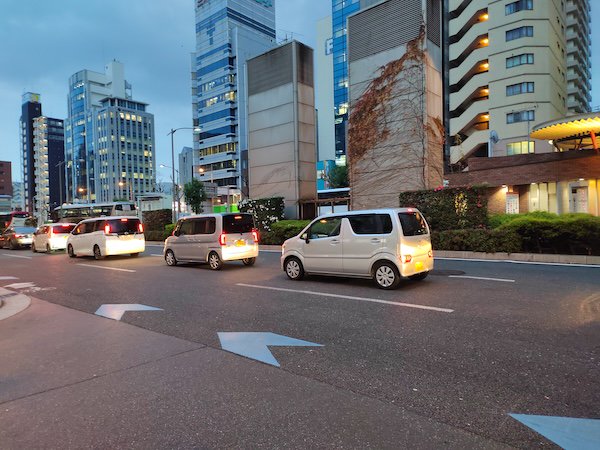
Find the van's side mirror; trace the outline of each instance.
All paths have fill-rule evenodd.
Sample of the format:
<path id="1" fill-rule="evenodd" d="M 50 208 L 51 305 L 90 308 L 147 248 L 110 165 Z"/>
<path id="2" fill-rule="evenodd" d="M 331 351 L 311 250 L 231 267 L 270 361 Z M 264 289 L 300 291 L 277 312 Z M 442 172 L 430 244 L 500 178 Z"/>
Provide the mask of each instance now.
<path id="1" fill-rule="evenodd" d="M 304 233 L 299 237 L 307 243 L 309 243 L 310 239 L 309 241 L 308 233 Z"/>
<path id="2" fill-rule="evenodd" d="M 173 233 L 174 236 L 179 236 L 180 234 L 179 230 L 174 230 Z"/>

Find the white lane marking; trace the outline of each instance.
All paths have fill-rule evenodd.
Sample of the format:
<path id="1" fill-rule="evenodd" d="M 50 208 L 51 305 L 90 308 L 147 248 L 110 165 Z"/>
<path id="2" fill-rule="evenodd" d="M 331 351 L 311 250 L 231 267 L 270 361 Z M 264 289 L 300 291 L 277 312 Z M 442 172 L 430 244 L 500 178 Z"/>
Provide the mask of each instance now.
<path id="1" fill-rule="evenodd" d="M 4 256 L 16 258 L 28 259 L 32 259 L 32 257 L 31 256 L 13 255 L 5 253 L 2 253 L 2 256 Z"/>
<path id="2" fill-rule="evenodd" d="M 9 276 L 0 276 L 0 280 L 14 280 L 18 279 L 17 277 Z"/>
<path id="3" fill-rule="evenodd" d="M 5 288 L 22 289 L 35 287 L 35 283 L 31 282 L 23 282 L 21 283 L 14 283 L 7 285 L 4 286 Z"/>
<path id="4" fill-rule="evenodd" d="M 76 265 L 81 266 L 95 268 L 107 270 L 119 271 L 126 272 L 135 273 L 136 271 L 137 270 L 126 269 L 101 266 L 86 264 L 80 264 L 82 263 Z"/>
<path id="5" fill-rule="evenodd" d="M 497 260 L 479 259 L 461 258 L 439 257 L 434 257 L 434 259 L 442 260 L 446 260 L 474 262 L 504 263 L 519 264 L 542 265 L 554 266 L 571 267 L 581 267 L 596 268 L 600 268 L 600 265 L 594 264 L 565 263 L 538 262 L 528 261 L 506 260 Z"/>
<path id="6" fill-rule="evenodd" d="M 300 293 L 319 296 L 330 297 L 361 301 L 385 304 L 387 304 L 412 308 L 428 310 L 440 312 L 451 313 L 455 311 L 451 309 L 443 308 L 415 304 L 396 302 L 384 300 L 360 297 L 326 293 L 303 290 L 299 290 L 265 286 L 261 286 L 241 283 L 237 283 L 236 286 L 248 287 L 286 292 Z"/>
<path id="7" fill-rule="evenodd" d="M 514 283 L 516 281 L 512 279 L 491 278 L 489 277 L 465 276 L 467 275 L 449 275 L 449 278 L 454 278 L 471 279 L 478 280 L 493 281 L 506 282 L 510 282 Z"/>
<path id="8" fill-rule="evenodd" d="M 259 249 L 259 252 L 261 253 L 265 252 L 263 253 L 277 253 L 281 254 L 281 250 L 265 250 Z"/>
<path id="9" fill-rule="evenodd" d="M 164 256 L 161 254 L 150 254 L 150 256 L 160 257 Z"/>
<path id="10" fill-rule="evenodd" d="M 163 245 L 159 244 L 150 244 L 146 243 L 146 247 L 157 247 L 164 248 L 164 243 Z"/>

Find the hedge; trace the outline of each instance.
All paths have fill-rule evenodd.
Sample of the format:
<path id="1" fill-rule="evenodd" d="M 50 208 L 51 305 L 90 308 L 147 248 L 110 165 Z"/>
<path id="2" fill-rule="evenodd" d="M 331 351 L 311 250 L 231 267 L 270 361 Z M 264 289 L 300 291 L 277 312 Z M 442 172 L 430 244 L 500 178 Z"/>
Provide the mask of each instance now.
<path id="1" fill-rule="evenodd" d="M 165 225 L 172 223 L 172 210 L 168 209 L 161 209 L 163 210 L 147 211 L 143 211 L 143 221 L 145 230 L 150 231 L 162 231 L 165 229 Z"/>
<path id="2" fill-rule="evenodd" d="M 530 253 L 579 254 L 592 255 L 600 255 L 600 218 L 589 215 L 571 214 L 563 216 L 556 216 L 551 218 L 519 217 L 509 221 L 500 226 L 497 230 L 504 230 L 511 231 L 519 235 L 522 240 L 522 251 Z"/>
<path id="3" fill-rule="evenodd" d="M 309 220 L 282 220 L 271 225 L 271 231 L 263 232 L 260 235 L 260 243 L 267 245 L 281 245 L 285 240 L 290 238 L 299 234 L 302 229 L 307 226 L 310 222 Z"/>
<path id="4" fill-rule="evenodd" d="M 163 230 L 145 230 L 144 234 L 147 241 L 163 241 L 172 234 L 175 226 L 176 225 L 170 223 L 165 226 Z"/>
<path id="5" fill-rule="evenodd" d="M 485 228 L 488 224 L 487 209 L 487 188 L 481 186 L 446 188 L 434 190 L 425 190 L 399 193 L 399 207 L 416 207 L 421 211 L 427 220 L 432 230 L 438 231 L 481 228 Z"/>
<path id="6" fill-rule="evenodd" d="M 508 230 L 472 229 L 470 230 L 449 230 L 438 232 L 432 232 L 432 245 L 435 250 L 467 251 L 484 252 L 488 253 L 503 252 L 512 253 L 521 251 L 521 238 L 515 231 Z"/>

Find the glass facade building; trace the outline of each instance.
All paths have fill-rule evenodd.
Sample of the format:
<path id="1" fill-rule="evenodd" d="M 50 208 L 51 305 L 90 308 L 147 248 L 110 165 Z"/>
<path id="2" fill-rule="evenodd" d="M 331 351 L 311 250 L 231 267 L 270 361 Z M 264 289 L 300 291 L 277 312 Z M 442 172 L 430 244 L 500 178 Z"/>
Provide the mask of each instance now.
<path id="1" fill-rule="evenodd" d="M 39 94 L 28 92 L 22 96 L 22 113 L 20 119 L 20 144 L 21 164 L 23 172 L 24 194 L 24 204 L 25 210 L 32 214 L 34 210 L 34 204 L 36 192 L 35 168 L 34 157 L 34 119 L 42 115 L 42 108 Z"/>
<path id="2" fill-rule="evenodd" d="M 247 60 L 266 51 L 275 45 L 275 0 L 196 0 L 196 50 L 192 57 L 192 87 L 193 125 L 202 131 L 194 137 L 194 175 L 202 181 L 211 181 L 220 186 L 241 192 L 243 188 L 240 163 L 241 152 L 247 149 L 247 122 L 245 80 L 245 65 Z"/>
<path id="3" fill-rule="evenodd" d="M 360 10 L 361 6 L 360 0 L 332 0 L 333 60 L 334 82 L 335 144 L 335 154 L 336 158 L 342 158 L 346 153 L 346 140 L 349 102 L 348 91 L 347 26 L 347 20 L 348 16 Z"/>

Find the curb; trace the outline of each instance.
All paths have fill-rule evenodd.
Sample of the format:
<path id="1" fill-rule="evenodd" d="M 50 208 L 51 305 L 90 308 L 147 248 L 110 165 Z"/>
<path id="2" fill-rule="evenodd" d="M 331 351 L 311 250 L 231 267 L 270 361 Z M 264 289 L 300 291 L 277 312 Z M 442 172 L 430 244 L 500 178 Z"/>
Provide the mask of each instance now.
<path id="1" fill-rule="evenodd" d="M 23 294 L 5 289 L 0 287 L 0 321 L 15 315 L 29 307 L 31 303 L 31 298 Z"/>

